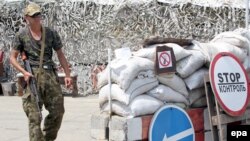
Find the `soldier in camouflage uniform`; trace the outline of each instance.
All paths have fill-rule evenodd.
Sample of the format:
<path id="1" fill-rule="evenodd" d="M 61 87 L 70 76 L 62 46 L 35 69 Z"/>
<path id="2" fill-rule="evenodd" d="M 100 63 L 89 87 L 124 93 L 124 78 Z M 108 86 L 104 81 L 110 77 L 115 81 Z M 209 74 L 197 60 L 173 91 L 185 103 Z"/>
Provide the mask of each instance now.
<path id="1" fill-rule="evenodd" d="M 42 39 L 42 33 L 45 32 L 45 43 L 43 65 L 40 76 L 40 82 L 38 88 L 41 98 L 40 109 L 44 105 L 49 113 L 45 119 L 43 131 L 41 128 L 41 121 L 38 110 L 36 106 L 35 99 L 31 94 L 29 87 L 26 88 L 24 94 L 22 98 L 23 102 L 23 108 L 28 118 L 29 122 L 29 131 L 30 141 L 52 141 L 56 139 L 58 130 L 60 128 L 64 112 L 64 100 L 61 88 L 57 78 L 56 73 L 53 66 L 54 64 L 52 58 L 53 50 L 55 51 L 58 57 L 59 61 L 63 68 L 65 72 L 65 83 L 66 87 L 70 87 L 72 83 L 72 79 L 70 77 L 70 72 L 67 61 L 61 49 L 63 45 L 57 32 L 45 26 L 45 31 L 42 30 L 41 17 L 41 10 L 39 6 L 34 3 L 30 3 L 26 8 L 24 12 L 25 19 L 27 26 L 16 35 L 11 53 L 10 60 L 11 64 L 24 75 L 24 79 L 28 82 L 29 78 L 32 77 L 38 78 L 40 56 L 40 52 Z M 29 60 L 34 74 L 33 75 L 28 72 L 18 63 L 17 58 L 21 52 L 25 52 Z"/>

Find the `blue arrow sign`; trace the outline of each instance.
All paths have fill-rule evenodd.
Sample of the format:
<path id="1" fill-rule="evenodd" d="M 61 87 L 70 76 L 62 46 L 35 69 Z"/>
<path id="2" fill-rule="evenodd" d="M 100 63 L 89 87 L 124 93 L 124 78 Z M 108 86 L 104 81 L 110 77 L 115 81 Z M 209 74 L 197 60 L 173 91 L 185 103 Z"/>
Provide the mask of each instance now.
<path id="1" fill-rule="evenodd" d="M 154 116 L 150 125 L 149 140 L 150 141 L 194 141 L 195 139 L 195 135 L 193 125 L 187 113 L 182 109 L 174 105 L 167 105 L 158 110 Z"/>

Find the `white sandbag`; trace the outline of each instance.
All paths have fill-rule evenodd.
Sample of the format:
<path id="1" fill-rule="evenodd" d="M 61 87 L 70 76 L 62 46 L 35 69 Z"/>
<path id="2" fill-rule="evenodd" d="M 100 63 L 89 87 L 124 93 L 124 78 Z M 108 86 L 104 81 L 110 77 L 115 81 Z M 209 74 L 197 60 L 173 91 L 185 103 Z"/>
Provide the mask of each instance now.
<path id="1" fill-rule="evenodd" d="M 176 103 L 169 102 L 164 104 L 165 105 L 175 105 L 183 109 L 187 108 L 189 106 L 183 103 L 182 103 L 174 102 Z"/>
<path id="2" fill-rule="evenodd" d="M 156 49 L 155 47 L 157 46 L 152 47 L 142 48 L 135 52 L 132 52 L 133 55 L 139 57 L 150 59 L 152 61 L 156 60 L 155 59 Z"/>
<path id="3" fill-rule="evenodd" d="M 237 28 L 239 29 L 235 29 L 234 32 L 242 36 L 243 36 L 248 39 L 249 43 L 250 41 L 250 31 L 248 29 L 244 28 Z M 248 54 L 248 55 L 245 59 L 243 64 L 245 69 L 248 71 L 250 71 L 250 45 L 248 49 L 247 48 Z"/>
<path id="4" fill-rule="evenodd" d="M 250 72 L 250 56 L 248 56 L 244 59 L 243 64 L 243 66 L 247 72 Z"/>
<path id="5" fill-rule="evenodd" d="M 187 105 L 189 105 L 189 103 L 187 99 L 181 94 L 175 91 L 169 87 L 164 85 L 159 85 L 146 93 L 148 94 L 148 95 L 158 99 L 165 103 L 173 102 L 177 102 L 184 103 Z"/>
<path id="6" fill-rule="evenodd" d="M 192 108 L 200 108 L 208 106 L 207 105 L 207 103 L 206 96 L 204 96 L 200 98 L 193 102 L 190 106 Z"/>
<path id="7" fill-rule="evenodd" d="M 97 74 L 97 89 L 100 90 L 104 85 L 108 84 L 108 71 L 106 67 L 103 71 Z M 111 71 L 111 75 L 115 75 L 112 73 Z M 117 76 L 116 78 L 118 78 Z M 112 82 L 112 79 L 111 80 Z"/>
<path id="8" fill-rule="evenodd" d="M 128 96 L 124 94 L 124 91 L 119 87 L 120 86 L 116 84 L 112 84 L 111 87 L 111 96 L 112 100 L 123 101 L 128 101 Z M 106 85 L 100 89 L 99 94 L 99 103 L 101 107 L 107 100 L 108 102 L 109 94 L 109 85 Z"/>
<path id="9" fill-rule="evenodd" d="M 202 52 L 198 50 L 190 50 L 191 53 L 192 51 L 192 55 L 189 56 L 177 62 L 176 67 L 176 69 L 178 73 L 182 78 L 186 78 L 187 77 L 193 73 L 198 69 L 202 67 L 205 64 L 206 60 L 206 59 Z"/>
<path id="10" fill-rule="evenodd" d="M 180 93 L 186 97 L 188 96 L 188 92 L 185 84 L 183 80 L 184 79 L 182 79 L 178 76 L 174 74 L 168 75 L 169 74 L 165 74 L 161 75 L 158 75 L 157 78 L 161 84 L 163 84 L 170 87 L 171 88 L 176 91 Z"/>
<path id="11" fill-rule="evenodd" d="M 122 89 L 126 90 L 130 85 L 135 78 L 139 73 L 139 72 L 147 70 L 153 70 L 154 68 L 154 63 L 148 59 L 143 58 L 139 57 L 131 57 L 124 65 L 123 69 L 120 74 L 119 79 L 119 83 L 118 83 Z"/>
<path id="12" fill-rule="evenodd" d="M 133 118 L 134 117 L 150 114 L 152 114 L 156 112 L 162 105 L 163 107 L 163 102 L 152 97 L 147 95 L 139 95 L 141 96 L 137 96 L 129 105 L 129 106 L 131 110 Z"/>
<path id="13" fill-rule="evenodd" d="M 211 42 L 207 43 L 200 43 L 200 46 L 201 44 L 203 50 L 207 52 L 209 56 L 209 58 L 207 58 L 209 62 L 216 56 L 214 55 L 216 55 L 221 52 L 229 52 L 233 54 L 234 54 L 242 63 L 245 58 L 246 58 L 247 54 L 247 49 L 240 48 L 230 44 L 223 42 Z"/>
<path id="14" fill-rule="evenodd" d="M 139 73 L 137 76 L 138 79 L 148 78 L 152 78 L 156 77 L 155 74 L 154 70 L 149 70 L 140 72 Z"/>
<path id="15" fill-rule="evenodd" d="M 131 101 L 137 96 L 142 94 L 152 89 L 158 85 L 159 84 L 159 80 L 158 82 L 157 78 L 145 78 L 143 79 L 135 79 L 131 84 L 131 85 L 125 92 L 126 95 L 130 95 L 129 100 L 129 102 L 127 104 Z"/>
<path id="16" fill-rule="evenodd" d="M 165 44 L 157 44 L 149 46 L 145 48 L 143 48 L 135 52 L 133 52 L 133 55 L 136 56 L 140 57 L 147 58 L 153 61 L 155 60 L 156 48 L 158 46 L 165 46 L 163 45 L 173 48 L 173 50 L 176 60 L 177 61 L 190 55 L 192 54 L 187 50 L 184 49 L 184 48 L 177 44 L 173 43 L 167 43 Z"/>
<path id="17" fill-rule="evenodd" d="M 111 81 L 117 84 L 119 84 L 122 89 L 126 90 L 138 74 L 139 72 L 147 70 L 153 70 L 154 68 L 154 63 L 151 61 L 147 59 L 139 57 L 130 57 L 129 59 L 125 61 L 124 59 L 118 59 L 112 60 L 111 65 Z M 98 77 L 98 82 L 97 86 L 99 89 L 105 85 L 108 84 L 108 65 L 105 70 L 97 75 Z"/>
<path id="18" fill-rule="evenodd" d="M 190 103 L 190 105 L 192 105 L 201 98 L 205 96 L 205 89 L 203 86 L 202 88 L 194 89 L 190 91 L 189 90 L 189 95 L 188 99 Z"/>
<path id="19" fill-rule="evenodd" d="M 250 41 L 250 31 L 248 29 L 244 28 L 238 28 L 233 31 L 234 32 L 245 37 Z"/>
<path id="20" fill-rule="evenodd" d="M 193 40 L 192 39 L 192 44 L 186 47 L 187 50 L 195 50 L 204 51 L 202 49 L 199 41 Z M 203 53 L 204 53 L 205 52 L 203 52 Z"/>
<path id="21" fill-rule="evenodd" d="M 141 95 L 137 97 L 136 97 L 128 106 L 118 101 L 112 101 L 111 108 L 112 106 L 112 112 L 118 115 L 125 117 L 131 118 L 144 115 L 152 114 L 156 112 L 163 104 L 162 102 L 152 97 L 145 95 Z M 103 112 L 109 112 L 109 107 L 108 102 L 105 102 L 100 108 L 102 113 Z"/>
<path id="22" fill-rule="evenodd" d="M 104 69 L 103 71 L 97 74 L 97 88 L 98 90 L 102 87 L 108 83 L 108 78 L 107 80 L 108 75 L 107 72 L 108 74 L 107 69 Z"/>
<path id="23" fill-rule="evenodd" d="M 125 63 L 124 59 L 115 59 L 111 61 L 111 67 L 110 64 L 108 64 L 106 68 L 101 72 L 97 74 L 97 80 L 98 78 L 97 87 L 98 89 L 102 88 L 104 85 L 108 84 L 108 71 L 109 65 L 111 68 L 111 81 L 114 83 L 119 83 L 120 80 L 119 79 L 120 74 L 123 69 L 124 69 L 124 65 Z"/>
<path id="24" fill-rule="evenodd" d="M 173 48 L 174 53 L 176 60 L 177 61 L 178 61 L 190 55 L 191 55 L 191 51 L 190 53 L 189 50 L 184 49 L 184 48 L 177 44 L 173 43 L 166 43 L 166 46 Z"/>
<path id="25" fill-rule="evenodd" d="M 240 48 L 245 48 L 245 49 L 249 48 L 249 42 L 247 38 L 235 32 L 230 31 L 228 32 L 224 32 L 219 34 L 214 37 L 215 38 L 210 41 L 213 42 L 224 42 Z"/>
<path id="26" fill-rule="evenodd" d="M 111 103 L 111 107 L 112 113 L 114 113 L 123 117 L 127 117 L 131 116 L 131 111 L 129 107 L 125 105 L 120 102 L 116 101 L 112 101 Z M 100 107 L 100 111 L 103 112 L 109 112 L 109 102 L 107 102 L 103 104 L 104 105 Z"/>
<path id="27" fill-rule="evenodd" d="M 205 67 L 198 69 L 198 70 L 186 78 L 185 77 L 184 81 L 189 90 L 191 90 L 205 86 L 204 85 L 204 77 L 206 73 L 207 75 L 209 70 L 206 68 Z"/>
<path id="28" fill-rule="evenodd" d="M 156 78 L 146 78 L 144 79 L 136 79 L 132 82 L 130 87 L 125 91 L 119 87 L 120 86 L 116 84 L 112 84 L 111 89 L 111 96 L 112 100 L 116 100 L 127 105 L 133 100 L 133 98 L 148 91 L 157 86 L 159 82 L 158 81 Z M 107 84 L 106 86 L 102 87 L 100 91 L 99 92 L 99 104 L 102 105 L 107 101 L 108 101 L 109 93 L 109 87 Z"/>

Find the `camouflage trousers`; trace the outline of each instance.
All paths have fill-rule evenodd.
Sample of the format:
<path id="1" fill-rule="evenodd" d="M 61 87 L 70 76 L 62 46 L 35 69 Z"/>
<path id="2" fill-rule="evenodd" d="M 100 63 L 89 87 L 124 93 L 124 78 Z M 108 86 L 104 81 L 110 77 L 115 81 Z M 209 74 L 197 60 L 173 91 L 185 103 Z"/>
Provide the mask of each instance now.
<path id="1" fill-rule="evenodd" d="M 44 104 L 45 109 L 50 113 L 45 117 L 44 121 L 44 125 L 42 130 L 41 127 L 41 119 L 40 119 L 38 110 L 36 105 L 34 96 L 32 96 L 30 90 L 29 86 L 26 88 L 24 94 L 22 98 L 23 104 L 23 108 L 28 118 L 29 126 L 29 135 L 30 141 L 52 141 L 56 139 L 59 128 L 60 128 L 64 112 L 64 99 L 63 97 L 61 88 L 55 73 L 53 70 L 42 70 L 40 78 L 39 93 L 41 97 L 41 101 L 39 104 L 41 110 Z M 37 79 L 38 70 L 39 69 L 33 69 L 34 75 Z"/>

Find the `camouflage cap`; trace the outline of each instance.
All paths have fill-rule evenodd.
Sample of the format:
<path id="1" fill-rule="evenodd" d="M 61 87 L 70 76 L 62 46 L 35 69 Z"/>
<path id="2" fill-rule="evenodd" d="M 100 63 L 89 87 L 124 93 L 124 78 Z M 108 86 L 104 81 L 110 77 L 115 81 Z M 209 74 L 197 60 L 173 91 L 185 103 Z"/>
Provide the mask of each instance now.
<path id="1" fill-rule="evenodd" d="M 25 9 L 24 13 L 25 17 L 26 15 L 31 16 L 37 13 L 41 13 L 41 9 L 40 6 L 34 3 L 30 3 Z"/>

